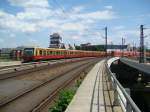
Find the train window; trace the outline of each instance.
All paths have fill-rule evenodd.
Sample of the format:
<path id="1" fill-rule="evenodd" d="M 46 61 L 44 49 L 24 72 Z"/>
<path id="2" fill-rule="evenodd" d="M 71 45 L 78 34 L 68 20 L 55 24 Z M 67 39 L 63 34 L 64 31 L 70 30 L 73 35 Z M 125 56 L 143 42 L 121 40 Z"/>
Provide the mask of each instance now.
<path id="1" fill-rule="evenodd" d="M 67 56 L 68 52 L 68 51 L 66 51 L 65 53 Z"/>
<path id="2" fill-rule="evenodd" d="M 57 54 L 55 53 L 57 52 L 53 51 L 53 55 Z"/>
<path id="3" fill-rule="evenodd" d="M 33 56 L 34 54 L 34 48 L 25 48 L 24 51 L 24 55 L 29 56 Z M 17 51 L 16 52 L 17 54 Z"/>
<path id="4" fill-rule="evenodd" d="M 64 51 L 62 51 L 61 54 L 64 55 Z"/>
<path id="5" fill-rule="evenodd" d="M 38 56 L 38 50 L 36 50 L 36 54 L 34 55 Z"/>
<path id="6" fill-rule="evenodd" d="M 55 51 L 55 55 L 57 55 L 57 51 Z"/>
<path id="7" fill-rule="evenodd" d="M 44 51 L 44 56 L 46 56 L 46 51 Z"/>
<path id="8" fill-rule="evenodd" d="M 51 55 L 54 55 L 54 51 L 51 51 Z"/>
<path id="9" fill-rule="evenodd" d="M 50 55 L 53 55 L 53 53 L 54 52 L 50 51 Z"/>
<path id="10" fill-rule="evenodd" d="M 42 55 L 42 50 L 40 50 L 39 54 Z"/>

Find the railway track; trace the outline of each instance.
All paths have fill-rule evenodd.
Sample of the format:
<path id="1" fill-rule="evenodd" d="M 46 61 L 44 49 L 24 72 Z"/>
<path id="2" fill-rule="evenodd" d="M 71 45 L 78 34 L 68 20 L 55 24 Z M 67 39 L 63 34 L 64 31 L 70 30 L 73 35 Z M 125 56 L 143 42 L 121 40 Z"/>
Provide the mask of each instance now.
<path id="1" fill-rule="evenodd" d="M 69 59 L 53 60 L 49 61 L 35 62 L 22 64 L 18 66 L 18 65 L 11 66 L 7 68 L 8 67 L 0 69 L 0 80 L 1 80 L 17 76 L 17 75 L 21 75 L 27 73 L 36 71 L 44 69 L 48 67 L 50 67 L 61 64 L 66 63 L 77 61 L 88 59 L 90 59 L 90 57 L 86 57 L 88 58 L 79 58 Z"/>
<path id="2" fill-rule="evenodd" d="M 30 88 L 28 90 L 17 93 L 15 96 L 11 97 L 8 99 L 2 101 L 1 99 L 0 104 L 0 111 L 5 112 L 15 111 L 16 112 L 27 112 L 33 110 L 33 111 L 37 111 L 37 110 L 41 109 L 41 104 L 43 108 L 43 101 L 47 101 L 47 97 L 49 99 L 51 99 L 54 95 L 55 93 L 64 87 L 76 77 L 78 76 L 76 75 L 74 76 L 73 74 L 78 74 L 76 73 L 80 72 L 87 67 L 96 62 L 96 60 L 92 60 L 90 61 L 89 61 L 79 64 L 68 70 L 60 74 L 55 77 L 44 80 L 44 81 L 37 84 L 36 84 Z M 31 103 L 30 98 L 33 98 L 33 100 Z M 41 96 L 40 99 L 38 94 L 42 95 Z M 51 90 L 50 90 L 46 88 L 50 88 L 51 86 Z M 26 104 L 26 106 L 21 106 L 24 104 Z M 33 104 L 32 106 L 29 104 Z M 20 102 L 22 103 L 17 103 Z M 44 100 L 45 98 L 46 100 Z M 40 106 L 39 104 L 40 102 Z M 17 107 L 18 105 L 18 109 Z M 44 95 L 45 94 L 47 95 Z"/>

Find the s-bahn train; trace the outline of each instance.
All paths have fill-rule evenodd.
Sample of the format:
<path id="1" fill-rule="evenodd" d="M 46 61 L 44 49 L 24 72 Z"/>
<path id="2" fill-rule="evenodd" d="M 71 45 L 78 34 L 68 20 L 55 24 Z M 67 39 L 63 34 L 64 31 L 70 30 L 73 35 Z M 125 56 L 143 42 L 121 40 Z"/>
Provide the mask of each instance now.
<path id="1" fill-rule="evenodd" d="M 57 59 L 72 58 L 88 57 L 103 57 L 105 56 L 105 52 L 95 51 L 91 51 L 75 50 L 69 50 L 63 49 L 47 48 L 26 48 L 25 47 L 24 52 L 23 58 L 24 62 L 33 61 L 44 60 L 53 59 Z"/>
<path id="2" fill-rule="evenodd" d="M 118 57 L 122 57 L 121 56 L 130 58 L 137 59 L 140 57 L 140 52 L 138 51 L 122 51 L 124 52 L 120 51 L 112 51 L 112 56 Z M 150 52 L 145 52 L 144 54 L 147 59 L 149 60 L 150 58 Z"/>
<path id="3" fill-rule="evenodd" d="M 25 48 L 23 54 L 23 58 L 24 62 L 35 61 L 41 60 L 58 59 L 74 58 L 87 57 L 102 57 L 106 56 L 106 53 L 103 51 L 92 51 L 76 50 L 69 50 L 63 49 L 47 48 L 38 48 L 35 47 L 31 48 Z M 111 56 L 114 57 L 112 56 L 122 57 L 120 56 L 131 58 L 138 59 L 139 57 L 140 52 L 139 54 L 139 52 L 127 51 L 121 52 L 123 51 L 113 51 L 111 52 L 107 52 L 107 56 Z M 145 55 L 146 57 L 150 57 L 150 52 L 146 52 Z"/>

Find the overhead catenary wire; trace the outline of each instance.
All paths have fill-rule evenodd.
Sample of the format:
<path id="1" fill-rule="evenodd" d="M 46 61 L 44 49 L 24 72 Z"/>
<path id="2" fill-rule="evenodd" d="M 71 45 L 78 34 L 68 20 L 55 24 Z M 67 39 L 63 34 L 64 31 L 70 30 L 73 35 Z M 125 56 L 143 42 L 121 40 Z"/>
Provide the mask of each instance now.
<path id="1" fill-rule="evenodd" d="M 56 5 L 57 3 L 57 5 L 62 11 L 64 15 L 65 16 L 67 17 L 65 18 L 73 18 L 65 9 L 63 5 L 59 3 L 60 1 L 59 2 L 56 0 L 52 0 Z M 69 10 L 72 12 L 74 11 L 72 8 L 71 6 Z M 90 33 L 90 30 L 88 29 L 83 29 L 89 31 Z M 79 15 L 78 16 L 79 18 L 83 18 Z"/>
<path id="2" fill-rule="evenodd" d="M 60 11 L 61 9 L 63 13 L 66 18 L 71 18 L 72 19 L 73 18 L 71 14 L 70 16 L 70 13 L 66 12 L 66 11 L 63 5 L 62 6 L 62 2 L 61 4 L 59 0 L 59 2 L 56 0 L 52 0 L 60 9 Z M 85 33 L 87 31 L 89 33 L 90 32 L 94 33 L 90 30 L 92 29 L 87 28 L 85 29 L 84 30 Z M 69 11 L 73 12 L 74 10 L 73 11 L 72 7 L 70 7 Z M 106 38 L 101 34 L 100 32 L 100 36 L 103 38 Z M 99 28 L 101 29 L 93 29 L 96 30 L 104 30 L 104 27 L 103 29 Z M 83 19 L 83 17 L 82 17 L 79 15 L 78 14 L 78 18 L 82 18 Z M 98 32 L 93 31 L 96 33 Z M 89 36 L 90 35 L 88 35 L 88 36 Z"/>

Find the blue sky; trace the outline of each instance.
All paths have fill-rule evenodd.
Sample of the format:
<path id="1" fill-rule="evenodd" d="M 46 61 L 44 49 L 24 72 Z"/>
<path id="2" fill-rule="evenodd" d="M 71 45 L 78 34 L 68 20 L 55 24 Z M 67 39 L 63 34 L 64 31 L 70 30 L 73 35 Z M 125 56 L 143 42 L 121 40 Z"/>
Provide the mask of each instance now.
<path id="1" fill-rule="evenodd" d="M 121 44 L 121 39 L 122 37 L 126 39 L 126 44 L 131 44 L 136 43 L 137 47 L 139 44 L 139 25 L 144 24 L 146 28 L 150 28 L 150 0 L 1 0 L 0 3 L 0 48 L 5 47 L 15 47 L 24 45 L 25 46 L 30 46 L 49 47 L 49 35 L 57 31 L 63 38 L 63 42 L 66 44 L 70 43 L 71 44 L 78 44 L 85 43 L 89 42 L 93 44 L 104 44 L 104 31 L 103 29 L 106 25 L 108 28 L 108 42 L 115 44 Z M 149 46 L 150 36 L 145 39 L 145 44 Z M 150 29 L 146 29 L 148 30 L 144 30 L 145 35 L 150 35 Z"/>

